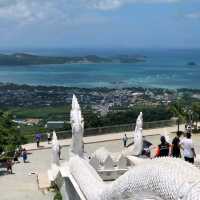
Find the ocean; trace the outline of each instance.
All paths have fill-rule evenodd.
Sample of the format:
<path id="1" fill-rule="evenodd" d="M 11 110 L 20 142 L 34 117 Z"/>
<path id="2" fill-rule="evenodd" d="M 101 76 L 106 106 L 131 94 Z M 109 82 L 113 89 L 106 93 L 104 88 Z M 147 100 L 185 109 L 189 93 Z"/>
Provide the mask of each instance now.
<path id="1" fill-rule="evenodd" d="M 182 88 L 187 88 L 200 89 L 200 50 L 138 50 L 133 51 L 129 50 L 128 54 L 135 55 L 141 55 L 146 56 L 145 62 L 126 64 L 66 64 L 58 65 L 60 64 L 32 66 L 0 66 L 0 82 L 7 83 L 38 85 L 43 85 L 47 86 L 51 85 L 55 85 L 71 87 L 83 87 L 87 88 L 102 87 L 118 88 L 123 87 L 146 87 L 167 88 L 171 89 Z M 67 52 L 60 50 L 62 51 L 54 51 L 57 53 L 49 53 L 49 55 L 68 55 Z M 38 51 L 33 53 L 40 55 L 45 53 L 41 51 Z M 96 52 L 89 52 L 88 50 L 87 54 L 96 54 Z M 103 51 L 100 53 L 106 55 L 106 52 Z M 193 62 L 196 65 L 188 65 Z M 32 53 L 33 51 L 28 50 L 28 53 Z M 120 53 L 112 51 L 113 54 Z"/>

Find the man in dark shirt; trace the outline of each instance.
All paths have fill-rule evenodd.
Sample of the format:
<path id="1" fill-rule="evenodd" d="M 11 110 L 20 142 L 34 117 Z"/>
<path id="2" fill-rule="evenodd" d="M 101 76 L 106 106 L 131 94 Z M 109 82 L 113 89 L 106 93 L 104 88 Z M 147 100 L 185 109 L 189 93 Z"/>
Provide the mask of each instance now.
<path id="1" fill-rule="evenodd" d="M 164 157 L 169 156 L 170 144 L 166 142 L 166 140 L 164 136 L 160 136 L 162 137 L 160 139 L 161 143 L 162 144 L 158 145 L 158 149 L 156 155 L 156 157 Z"/>
<path id="2" fill-rule="evenodd" d="M 180 144 L 180 140 L 181 132 L 177 132 L 177 136 L 173 139 L 172 144 L 172 152 L 171 152 L 173 157 L 180 158 L 181 157 Z"/>

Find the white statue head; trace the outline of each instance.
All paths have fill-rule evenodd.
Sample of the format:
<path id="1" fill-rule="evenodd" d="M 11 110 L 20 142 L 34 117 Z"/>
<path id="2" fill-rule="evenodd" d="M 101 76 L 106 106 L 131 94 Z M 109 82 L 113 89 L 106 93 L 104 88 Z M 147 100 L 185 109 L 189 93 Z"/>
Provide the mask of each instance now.
<path id="1" fill-rule="evenodd" d="M 59 165 L 59 149 L 60 151 L 59 143 L 57 139 L 57 136 L 55 131 L 53 131 L 52 146 L 52 163 L 58 165 Z"/>
<path id="2" fill-rule="evenodd" d="M 80 107 L 77 99 L 75 95 L 73 93 L 72 102 L 72 110 L 80 110 Z"/>
<path id="3" fill-rule="evenodd" d="M 73 95 L 72 102 L 72 107 L 70 115 L 70 119 L 72 131 L 72 140 L 71 151 L 76 154 L 81 155 L 83 154 L 83 138 L 84 126 L 84 122 L 82 116 L 80 107 L 77 99 L 75 95 Z"/>
<path id="4" fill-rule="evenodd" d="M 143 126 L 143 114 L 141 111 L 140 114 L 139 114 L 137 119 L 136 122 L 136 128 L 134 128 L 140 130 Z M 135 131 L 136 131 L 136 130 L 135 129 Z"/>
<path id="5" fill-rule="evenodd" d="M 80 125 L 83 126 L 84 124 L 83 119 L 81 114 L 81 110 L 77 99 L 75 95 L 73 95 L 72 102 L 72 107 L 70 115 L 70 119 L 71 125 L 72 127 L 76 125 Z"/>
<path id="6" fill-rule="evenodd" d="M 134 134 L 134 151 L 135 155 L 140 155 L 142 153 L 143 147 L 143 136 L 142 132 L 143 128 L 143 115 L 141 111 L 136 121 L 136 124 Z"/>
<path id="7" fill-rule="evenodd" d="M 52 142 L 57 141 L 57 136 L 55 130 L 53 131 Z"/>

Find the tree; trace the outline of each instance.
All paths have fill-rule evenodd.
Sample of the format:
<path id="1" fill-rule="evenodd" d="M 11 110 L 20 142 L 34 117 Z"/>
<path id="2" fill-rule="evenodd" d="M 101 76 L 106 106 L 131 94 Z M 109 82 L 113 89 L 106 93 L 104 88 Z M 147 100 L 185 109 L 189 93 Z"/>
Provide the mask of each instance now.
<path id="1" fill-rule="evenodd" d="M 5 152 L 13 152 L 17 146 L 18 146 L 25 142 L 25 138 L 22 136 L 17 128 L 16 124 L 12 122 L 12 117 L 10 113 L 6 112 L 1 112 L 0 115 L 0 153 Z"/>
<path id="2" fill-rule="evenodd" d="M 186 121 L 185 120 L 187 115 L 184 109 L 184 107 L 180 101 L 176 101 L 178 102 L 173 103 L 170 108 L 170 110 L 173 114 L 173 116 L 178 118 L 178 133 L 179 131 L 179 126 L 180 122 Z"/>
<path id="3" fill-rule="evenodd" d="M 192 105 L 193 119 L 193 120 L 196 124 L 196 128 L 198 124 L 198 121 L 200 121 L 200 102 L 194 102 Z"/>

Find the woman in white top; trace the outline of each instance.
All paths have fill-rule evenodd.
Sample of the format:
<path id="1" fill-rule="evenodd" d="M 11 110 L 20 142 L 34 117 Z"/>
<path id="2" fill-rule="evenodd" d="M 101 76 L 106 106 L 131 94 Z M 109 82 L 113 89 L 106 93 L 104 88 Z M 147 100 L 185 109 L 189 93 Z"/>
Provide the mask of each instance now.
<path id="1" fill-rule="evenodd" d="M 183 153 L 184 155 L 185 161 L 187 161 L 191 163 L 194 163 L 194 157 L 196 157 L 196 152 L 195 154 L 194 146 L 193 142 L 191 138 L 191 133 L 189 132 L 187 132 L 186 137 L 182 139 L 181 143 L 180 141 L 180 145 L 181 145 L 183 149 Z"/>

